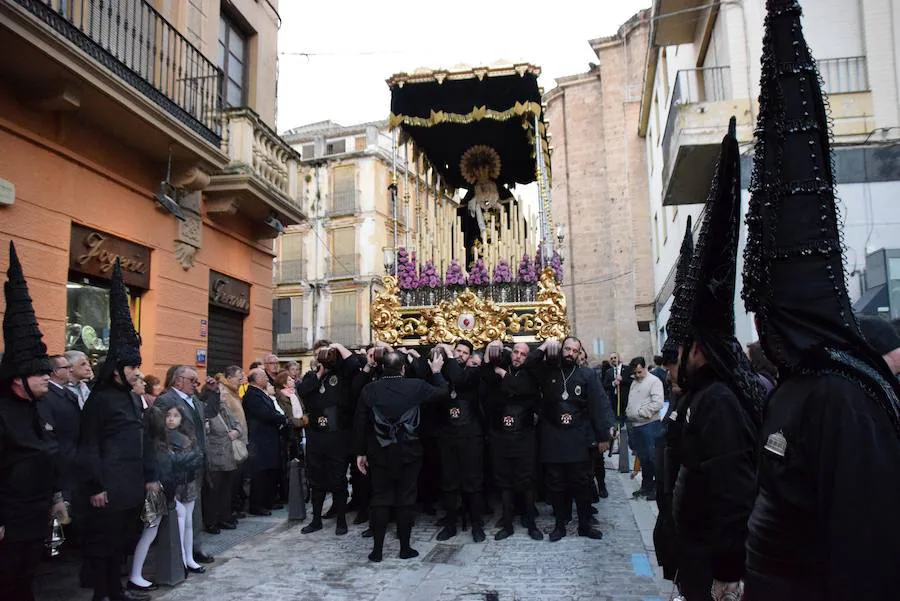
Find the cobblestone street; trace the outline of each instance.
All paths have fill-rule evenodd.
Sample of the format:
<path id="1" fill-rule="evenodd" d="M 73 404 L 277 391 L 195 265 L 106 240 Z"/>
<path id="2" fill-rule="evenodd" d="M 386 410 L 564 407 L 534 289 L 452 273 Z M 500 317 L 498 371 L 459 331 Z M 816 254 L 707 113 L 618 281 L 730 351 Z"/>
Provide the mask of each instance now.
<path id="1" fill-rule="evenodd" d="M 512 537 L 499 543 L 492 540 L 497 514 L 488 518 L 487 542 L 475 545 L 467 531 L 442 544 L 434 540 L 438 530 L 434 518 L 423 516 L 413 531 L 413 544 L 421 556 L 412 560 L 397 559 L 399 544 L 390 532 L 385 546 L 385 561 L 374 565 L 366 559 L 372 540 L 361 538 L 362 526 L 352 526 L 349 534 L 340 538 L 333 535 L 334 521 L 327 521 L 325 530 L 309 535 L 300 534 L 301 523 L 276 524 L 265 533 L 218 554 L 216 563 L 206 576 L 193 576 L 180 586 L 156 597 L 165 601 L 235 600 L 362 601 L 442 601 L 483 599 L 489 601 L 569 600 L 574 601 L 662 601 L 668 587 L 658 578 L 652 551 L 646 548 L 653 512 L 648 502 L 630 500 L 637 483 L 611 469 L 606 477 L 611 497 L 598 503 L 600 527 L 605 536 L 601 542 L 577 537 L 573 523 L 566 538 L 557 543 L 531 541 L 520 527 Z M 539 527 L 547 533 L 553 527 L 548 505 L 540 505 Z"/>

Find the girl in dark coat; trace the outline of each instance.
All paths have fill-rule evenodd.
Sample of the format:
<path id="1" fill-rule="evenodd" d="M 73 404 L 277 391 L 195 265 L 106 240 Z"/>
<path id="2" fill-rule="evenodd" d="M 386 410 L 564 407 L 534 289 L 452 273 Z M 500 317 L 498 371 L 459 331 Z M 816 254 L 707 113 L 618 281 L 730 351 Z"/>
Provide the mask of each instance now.
<path id="1" fill-rule="evenodd" d="M 199 470 L 202 466 L 203 458 L 202 451 L 197 447 L 195 434 L 191 430 L 190 423 L 185 417 L 180 407 L 175 406 L 168 409 L 165 416 L 166 438 L 169 453 L 173 454 L 173 477 L 175 496 L 175 504 L 182 547 L 182 557 L 186 571 L 194 573 L 202 573 L 206 570 L 193 559 L 193 529 L 192 516 L 194 504 L 200 487 Z"/>

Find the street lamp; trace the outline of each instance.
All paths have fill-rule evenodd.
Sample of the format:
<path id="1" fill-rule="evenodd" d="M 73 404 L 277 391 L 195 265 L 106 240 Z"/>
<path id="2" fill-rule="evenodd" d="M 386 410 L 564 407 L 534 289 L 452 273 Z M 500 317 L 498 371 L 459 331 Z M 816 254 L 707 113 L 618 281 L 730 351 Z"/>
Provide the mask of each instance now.
<path id="1" fill-rule="evenodd" d="M 395 248 L 389 247 L 383 247 L 383 264 L 386 274 L 394 274 L 395 263 L 396 259 L 396 252 Z"/>

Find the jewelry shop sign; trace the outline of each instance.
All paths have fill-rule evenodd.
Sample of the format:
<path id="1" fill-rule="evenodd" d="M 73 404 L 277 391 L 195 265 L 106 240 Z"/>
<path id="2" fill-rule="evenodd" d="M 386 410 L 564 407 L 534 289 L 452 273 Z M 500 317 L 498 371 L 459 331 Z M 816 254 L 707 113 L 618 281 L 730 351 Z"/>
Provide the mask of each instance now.
<path id="1" fill-rule="evenodd" d="M 212 305 L 240 312 L 246 314 L 250 313 L 250 285 L 246 283 L 214 271 L 210 269 L 209 276 L 209 303 Z"/>
<path id="2" fill-rule="evenodd" d="M 146 247 L 74 222 L 71 227 L 70 244 L 70 270 L 105 280 L 111 279 L 116 258 L 120 261 L 124 280 L 127 285 L 145 290 L 149 289 L 150 277 L 150 249 Z"/>

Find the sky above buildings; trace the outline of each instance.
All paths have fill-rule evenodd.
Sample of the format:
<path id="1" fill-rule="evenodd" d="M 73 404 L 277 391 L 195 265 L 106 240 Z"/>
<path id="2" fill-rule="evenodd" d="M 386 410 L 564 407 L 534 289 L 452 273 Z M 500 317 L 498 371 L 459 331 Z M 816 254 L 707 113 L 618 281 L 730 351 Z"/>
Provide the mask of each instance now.
<path id="1" fill-rule="evenodd" d="M 330 120 L 346 125 L 388 117 L 390 97 L 385 81 L 393 73 L 413 70 L 419 66 L 448 68 L 458 64 L 482 65 L 504 60 L 508 62 L 528 62 L 542 66 L 541 84 L 546 91 L 555 86 L 554 78 L 586 71 L 596 57 L 588 44 L 588 39 L 615 34 L 619 26 L 640 9 L 650 6 L 650 0 L 552 0 L 541 2 L 530 0 L 487 2 L 483 0 L 457 0 L 437 3 L 431 0 L 340 1 L 310 2 L 306 0 L 281 0 L 279 10 L 282 21 L 279 37 L 278 130 L 282 131 L 312 122 Z"/>

